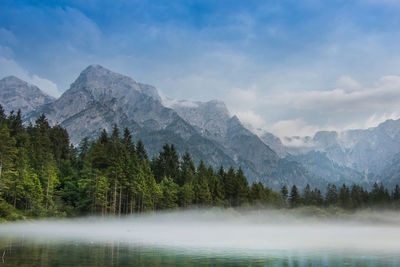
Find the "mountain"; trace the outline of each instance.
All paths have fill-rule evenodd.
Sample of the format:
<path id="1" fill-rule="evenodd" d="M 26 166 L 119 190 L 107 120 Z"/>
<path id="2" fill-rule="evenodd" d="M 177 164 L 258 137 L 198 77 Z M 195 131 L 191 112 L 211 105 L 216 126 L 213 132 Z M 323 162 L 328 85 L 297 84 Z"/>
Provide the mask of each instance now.
<path id="1" fill-rule="evenodd" d="M 266 137 L 261 135 L 262 141 L 277 150 L 287 154 L 282 156 L 288 159 L 301 163 L 309 172 L 316 176 L 324 179 L 331 183 L 339 184 L 344 182 L 362 184 L 370 186 L 376 181 L 381 182 L 385 184 L 392 185 L 396 182 L 400 182 L 400 175 L 397 174 L 400 169 L 400 120 L 388 120 L 374 127 L 363 130 L 359 129 L 340 132 L 332 131 L 319 131 L 312 137 L 308 136 L 302 137 L 296 136 L 288 137 L 284 137 L 284 146 L 279 138 L 267 132 Z"/>
<path id="2" fill-rule="evenodd" d="M 14 76 L 9 76 L 0 80 L 0 105 L 2 105 L 6 113 L 8 113 L 13 110 L 16 111 L 20 108 L 23 115 L 33 110 L 39 106 L 54 101 L 55 99 L 41 91 L 39 88 L 26 82 L 21 80 Z"/>
<path id="3" fill-rule="evenodd" d="M 341 132 L 331 131 L 321 131 L 316 133 L 312 138 L 308 137 L 302 139 L 303 146 L 292 147 L 290 150 L 293 154 L 303 154 L 309 151 L 318 151 L 325 152 L 328 158 L 339 165 L 348 167 L 367 174 L 376 174 L 381 172 L 391 162 L 393 158 L 400 150 L 400 120 L 388 120 L 375 127 L 363 130 L 350 130 Z"/>
<path id="4" fill-rule="evenodd" d="M 394 188 L 396 184 L 400 185 L 400 153 L 396 153 L 393 157 L 390 163 L 387 164 L 383 170 L 383 171 L 373 177 L 373 181 L 378 183 L 382 183 L 389 187 L 390 188 Z"/>
<path id="5" fill-rule="evenodd" d="M 199 133 L 222 146 L 226 154 L 231 156 L 238 166 L 243 169 L 252 182 L 261 182 L 274 188 L 278 188 L 283 184 L 291 185 L 296 184 L 301 186 L 309 183 L 316 184 L 317 179 L 305 170 L 302 165 L 290 160 L 281 159 L 279 155 L 267 145 L 261 141 L 259 137 L 244 127 L 236 116 L 231 116 L 224 103 L 220 101 L 214 100 L 208 102 L 176 101 L 164 101 L 164 104 L 176 110 L 181 117 L 189 123 L 192 124 Z"/>
<path id="6" fill-rule="evenodd" d="M 235 163 L 224 153 L 219 146 L 200 136 L 192 126 L 184 121 L 175 111 L 162 105 L 156 89 L 151 86 L 138 83 L 129 77 L 112 72 L 98 65 L 91 65 L 82 72 L 68 90 L 64 92 L 60 98 L 53 102 L 43 105 L 31 112 L 25 117 L 26 121 L 34 122 L 39 115 L 44 113 L 52 125 L 57 123 L 66 128 L 70 135 L 71 143 L 78 144 L 85 137 L 95 138 L 103 128 L 110 132 L 115 123 L 121 128 L 129 127 L 136 139 L 142 139 L 151 156 L 157 154 L 164 143 L 175 143 L 178 151 L 182 153 L 187 150 L 192 152 L 193 158 L 198 161 L 203 158 L 210 159 L 206 162 L 216 167 L 216 163 L 227 166 Z"/>
<path id="7" fill-rule="evenodd" d="M 300 186 L 309 182 L 316 183 L 315 177 L 311 176 L 301 165 L 296 162 L 280 158 L 270 147 L 262 142 L 260 138 L 244 127 L 236 116 L 231 116 L 224 103 L 216 100 L 205 102 L 175 101 L 171 104 L 164 101 L 153 86 L 139 83 L 128 77 L 111 71 L 98 65 L 91 65 L 81 72 L 79 76 L 63 94 L 56 100 L 43 102 L 41 105 L 28 109 L 24 117 L 24 122 L 34 122 L 38 116 L 44 113 L 51 125 L 58 124 L 66 128 L 70 135 L 71 142 L 76 145 L 85 137 L 95 138 L 105 128 L 109 133 L 115 123 L 121 128 L 128 127 L 136 140 L 141 139 L 146 146 L 151 157 L 156 155 L 165 143 L 174 143 L 179 153 L 189 151 L 196 162 L 202 159 L 208 164 L 214 167 L 225 166 L 241 167 L 251 183 L 260 181 L 277 189 L 284 183 L 288 185 L 296 184 Z M 12 107 L 6 102 L 6 107 Z M 18 107 L 17 103 L 12 108 Z"/>
<path id="8" fill-rule="evenodd" d="M 326 153 L 317 151 L 311 151 L 305 154 L 293 155 L 289 155 L 287 158 L 300 163 L 311 173 L 312 173 L 318 177 L 322 177 L 328 182 L 332 184 L 339 185 L 345 183 L 349 185 L 354 184 L 359 184 L 364 186 L 368 188 L 371 184 L 371 183 L 367 176 L 364 174 L 351 168 L 339 165 L 331 160 L 327 157 Z"/>
<path id="9" fill-rule="evenodd" d="M 283 144 L 280 139 L 271 133 L 267 132 L 264 132 L 264 133 L 260 135 L 260 139 L 273 150 L 282 158 L 289 155 L 288 150 Z"/>

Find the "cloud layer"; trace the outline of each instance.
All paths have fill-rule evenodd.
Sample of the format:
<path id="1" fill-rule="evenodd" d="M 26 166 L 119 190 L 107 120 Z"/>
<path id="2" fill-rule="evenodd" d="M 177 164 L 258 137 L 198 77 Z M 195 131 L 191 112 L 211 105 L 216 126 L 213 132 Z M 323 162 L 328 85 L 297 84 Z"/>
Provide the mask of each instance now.
<path id="1" fill-rule="evenodd" d="M 285 92 L 269 95 L 265 95 L 249 90 L 237 90 L 231 97 L 231 102 L 238 102 L 238 115 L 240 119 L 256 127 L 265 129 L 274 133 L 281 137 L 294 135 L 302 136 L 307 135 L 311 135 L 319 130 L 342 130 L 354 128 L 364 128 L 375 127 L 380 123 L 388 119 L 396 119 L 400 117 L 399 107 L 400 99 L 400 76 L 384 76 L 374 83 L 371 87 L 364 86 L 360 83 L 349 77 L 340 78 L 338 83 L 341 87 L 330 90 L 314 90 L 294 92 Z M 286 115 L 286 119 L 278 119 L 271 122 L 261 121 L 262 116 L 256 113 L 262 114 L 265 110 Z M 251 105 L 253 111 L 242 112 L 247 105 Z M 248 116 L 248 114 L 253 114 L 253 116 Z M 268 113 L 263 116 L 268 117 Z"/>

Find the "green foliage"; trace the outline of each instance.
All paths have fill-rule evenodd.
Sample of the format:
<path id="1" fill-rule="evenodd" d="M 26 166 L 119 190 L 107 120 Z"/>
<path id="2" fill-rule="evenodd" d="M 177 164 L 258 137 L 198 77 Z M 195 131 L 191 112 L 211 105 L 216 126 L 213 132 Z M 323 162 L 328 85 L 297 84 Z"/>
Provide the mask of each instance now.
<path id="1" fill-rule="evenodd" d="M 161 199 L 159 207 L 163 209 L 169 209 L 178 207 L 178 191 L 179 189 L 178 185 L 174 182 L 172 178 L 168 177 L 164 177 L 160 184 L 162 192 L 162 194 Z"/>
<path id="2" fill-rule="evenodd" d="M 260 208 L 269 207 L 289 207 L 294 208 L 308 206 L 311 210 L 320 212 L 322 206 L 329 207 L 325 210 L 351 210 L 359 208 L 389 207 L 400 208 L 400 188 L 397 184 L 392 193 L 376 183 L 370 192 L 357 185 L 349 187 L 344 184 L 338 190 L 335 185 L 328 185 L 324 199 L 320 190 L 307 185 L 301 196 L 295 184 L 291 187 L 290 195 L 285 184 L 278 193 L 260 183 L 249 185 L 241 168 L 235 171 L 231 166 L 226 172 L 222 166 L 218 171 L 206 166 L 202 160 L 196 168 L 188 151 L 181 158 L 173 144 L 165 144 L 161 152 L 150 163 L 143 142 L 133 143 L 129 129 L 124 129 L 122 138 L 118 126 L 114 125 L 110 136 L 104 129 L 100 134 L 98 139 L 91 141 L 87 138 L 83 139 L 79 147 L 75 148 L 70 144 L 67 132 L 58 125 L 51 127 L 44 115 L 39 116 L 34 125 L 23 127 L 20 111 L 6 116 L 0 105 L 0 219 L 5 220 L 19 219 L 24 214 L 31 216 L 75 216 L 85 214 L 120 215 L 182 207 L 201 206 L 237 207 L 249 205 Z"/>
<path id="3" fill-rule="evenodd" d="M 296 185 L 293 185 L 291 191 L 289 199 L 290 206 L 291 208 L 295 208 L 299 206 L 301 202 L 301 199 L 297 189 Z"/>
<path id="4" fill-rule="evenodd" d="M 179 197 L 179 206 L 185 208 L 189 207 L 192 205 L 195 195 L 194 190 L 192 184 L 188 183 L 187 183 L 180 187 L 179 192 L 178 199 Z"/>

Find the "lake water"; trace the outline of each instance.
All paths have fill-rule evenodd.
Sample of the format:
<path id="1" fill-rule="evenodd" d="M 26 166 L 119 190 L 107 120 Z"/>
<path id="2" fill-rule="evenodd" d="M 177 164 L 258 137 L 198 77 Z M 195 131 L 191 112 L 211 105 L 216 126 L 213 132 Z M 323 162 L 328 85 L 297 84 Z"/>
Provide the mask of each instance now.
<path id="1" fill-rule="evenodd" d="M 342 220 L 316 219 L 309 216 L 290 216 L 276 212 L 269 212 L 241 214 L 222 212 L 197 212 L 180 212 L 122 218 L 118 219 L 106 218 L 92 218 L 69 220 L 40 221 L 4 224 L 0 225 L 0 264 L 6 266 L 400 266 L 400 232 L 399 215 L 395 213 L 385 214 L 363 214 Z"/>

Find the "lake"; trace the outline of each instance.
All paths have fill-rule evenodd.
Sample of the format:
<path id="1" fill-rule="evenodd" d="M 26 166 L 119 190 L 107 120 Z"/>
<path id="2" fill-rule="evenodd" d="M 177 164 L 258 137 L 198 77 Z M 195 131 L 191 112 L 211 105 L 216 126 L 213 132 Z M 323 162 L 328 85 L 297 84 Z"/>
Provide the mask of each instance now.
<path id="1" fill-rule="evenodd" d="M 314 217 L 309 215 L 290 214 L 272 211 L 240 213 L 221 211 L 192 211 L 188 212 L 175 212 L 118 218 L 103 218 L 97 217 L 66 220 L 48 220 L 1 224 L 0 228 L 1 264 L 5 266 L 400 266 L 400 232 L 399 215 L 395 213 L 364 213 L 340 219 Z"/>

